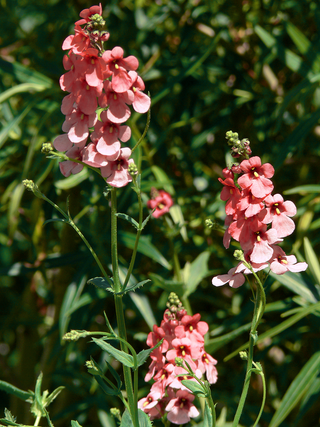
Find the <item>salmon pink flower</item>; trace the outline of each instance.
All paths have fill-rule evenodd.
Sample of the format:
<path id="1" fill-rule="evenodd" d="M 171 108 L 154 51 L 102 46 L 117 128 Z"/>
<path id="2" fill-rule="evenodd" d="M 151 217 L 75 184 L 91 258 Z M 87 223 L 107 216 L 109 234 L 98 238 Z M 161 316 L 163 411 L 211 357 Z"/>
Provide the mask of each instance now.
<path id="1" fill-rule="evenodd" d="M 273 188 L 272 181 L 267 178 L 271 178 L 274 174 L 274 169 L 272 165 L 268 163 L 261 165 L 261 160 L 258 156 L 254 156 L 248 160 L 243 160 L 240 165 L 241 169 L 244 173 L 243 175 L 238 178 L 238 183 L 242 189 L 250 189 L 254 197 L 259 198 L 263 198 L 272 192 Z"/>
<path id="2" fill-rule="evenodd" d="M 294 272 L 298 272 L 305 271 L 309 265 L 304 262 L 297 263 L 297 258 L 293 255 L 287 256 L 283 250 L 278 246 L 273 246 L 274 251 L 272 257 L 270 261 L 270 269 L 276 274 L 281 275 L 288 271 Z"/>
<path id="3" fill-rule="evenodd" d="M 114 161 L 109 161 L 105 167 L 101 167 L 101 175 L 106 178 L 107 183 L 114 187 L 122 187 L 126 185 L 133 180 L 128 171 L 129 164 L 133 163 L 133 159 L 129 159 L 131 154 L 131 150 L 127 147 L 120 150 L 120 156 Z"/>
<path id="4" fill-rule="evenodd" d="M 276 229 L 279 237 L 285 237 L 291 235 L 295 228 L 295 225 L 293 221 L 290 217 L 295 216 L 297 209 L 293 202 L 289 201 L 284 201 L 283 197 L 279 194 L 275 194 L 274 196 L 268 195 L 264 200 L 266 205 L 264 218 L 260 220 L 265 224 L 272 223 L 272 228 Z M 263 211 L 260 213 L 263 214 Z"/>
<path id="5" fill-rule="evenodd" d="M 186 390 L 177 390 L 176 397 L 171 399 L 167 406 L 166 405 L 165 411 L 168 412 L 167 417 L 169 421 L 175 424 L 184 424 L 190 421 L 191 418 L 196 418 L 199 414 L 198 409 L 194 406 L 193 401 L 195 397 Z"/>
<path id="6" fill-rule="evenodd" d="M 151 209 L 157 209 L 151 214 L 156 218 L 157 218 L 169 212 L 170 207 L 173 205 L 173 201 L 170 194 L 162 190 L 157 191 L 154 187 L 151 191 L 152 199 L 150 199 L 147 203 L 148 208 Z"/>
<path id="7" fill-rule="evenodd" d="M 148 96 L 142 92 L 145 88 L 145 85 L 141 77 L 134 71 L 129 71 L 129 76 L 130 76 L 132 80 L 132 84 L 131 91 L 132 89 L 134 95 L 134 99 L 132 104 L 135 111 L 141 113 L 146 113 L 149 109 L 151 104 L 151 100 L 149 96 Z"/>
<path id="8" fill-rule="evenodd" d="M 229 283 L 230 287 L 235 288 L 237 288 L 243 285 L 245 281 L 245 279 L 244 275 L 240 272 L 236 272 L 236 267 L 234 267 L 229 270 L 227 274 L 220 275 L 213 277 L 212 282 L 213 285 L 218 287 L 223 285 L 227 283 Z"/>

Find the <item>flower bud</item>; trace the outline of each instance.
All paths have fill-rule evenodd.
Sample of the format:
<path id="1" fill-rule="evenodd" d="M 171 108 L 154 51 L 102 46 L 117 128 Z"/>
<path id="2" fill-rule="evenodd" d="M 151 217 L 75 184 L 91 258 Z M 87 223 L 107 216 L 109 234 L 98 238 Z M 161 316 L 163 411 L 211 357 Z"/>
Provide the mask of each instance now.
<path id="1" fill-rule="evenodd" d="M 133 176 L 137 174 L 138 173 L 138 169 L 136 165 L 134 164 L 136 163 L 130 163 L 128 167 L 128 171 L 131 176 Z"/>
<path id="2" fill-rule="evenodd" d="M 23 184 L 27 190 L 33 192 L 35 196 L 39 198 L 43 198 L 43 196 L 38 187 L 32 180 L 31 180 L 26 179 L 22 181 Z"/>
<path id="3" fill-rule="evenodd" d="M 233 254 L 235 258 L 239 261 L 245 261 L 244 254 L 242 250 L 235 250 L 234 254 Z"/>
<path id="4" fill-rule="evenodd" d="M 92 361 L 86 361 L 86 366 L 88 370 L 89 373 L 94 376 L 100 376 L 98 369 L 96 368 Z"/>
<path id="5" fill-rule="evenodd" d="M 240 350 L 239 355 L 242 360 L 247 360 L 248 356 L 246 351 L 241 351 Z"/>
<path id="6" fill-rule="evenodd" d="M 54 150 L 52 144 L 50 143 L 43 143 L 41 150 L 42 153 L 44 154 L 48 154 L 52 151 Z"/>
<path id="7" fill-rule="evenodd" d="M 114 417 L 120 421 L 121 421 L 121 414 L 119 409 L 117 408 L 110 408 L 110 414 Z"/>

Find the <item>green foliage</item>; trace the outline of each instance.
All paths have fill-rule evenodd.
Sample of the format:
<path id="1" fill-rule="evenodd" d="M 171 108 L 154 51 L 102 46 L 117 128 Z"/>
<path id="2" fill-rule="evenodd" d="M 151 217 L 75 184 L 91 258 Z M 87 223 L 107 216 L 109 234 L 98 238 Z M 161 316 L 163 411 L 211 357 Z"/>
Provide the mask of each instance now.
<path id="1" fill-rule="evenodd" d="M 282 243 L 284 250 L 309 263 L 308 272 L 301 274 L 269 275 L 266 284 L 267 308 L 258 338 L 257 360 L 263 361 L 268 390 L 266 407 L 259 424 L 263 426 L 313 427 L 319 423 L 318 403 L 320 392 L 318 365 L 320 314 L 319 306 L 320 150 L 320 66 L 319 45 L 320 7 L 317 2 L 268 0 L 245 2 L 221 0 L 217 1 L 173 0 L 112 0 L 102 3 L 110 37 L 107 47 L 123 46 L 126 55 L 136 55 L 140 63 L 139 71 L 152 98 L 150 126 L 146 137 L 133 154 L 140 174 L 144 207 L 152 187 L 168 191 L 176 202 L 167 220 L 151 218 L 145 207 L 143 229 L 133 274 L 123 296 L 129 341 L 138 352 L 141 397 L 146 394 L 144 378 L 148 366 L 142 364 L 151 350 L 146 350 L 145 340 L 154 323 L 160 324 L 168 293 L 175 291 L 192 314 L 199 312 L 210 328 L 206 351 L 218 360 L 219 380 L 212 388 L 213 401 L 217 404 L 217 426 L 230 426 L 242 385 L 243 365 L 236 353 L 247 346 L 250 316 L 253 307 L 249 288 L 211 287 L 211 276 L 226 273 L 235 263 L 232 253 L 236 245 L 226 251 L 222 244 L 223 232 L 204 228 L 205 219 L 210 217 L 223 227 L 225 217 L 218 178 L 226 164 L 233 161 L 226 153 L 225 132 L 231 129 L 250 139 L 253 153 L 276 166 L 275 188 L 297 204 L 296 232 Z M 70 194 L 70 210 L 76 224 L 93 247 L 111 278 L 109 201 L 103 194 L 105 183 L 88 169 L 68 178 L 61 177 L 57 160 L 47 159 L 41 152 L 41 146 L 61 133 L 63 118 L 59 108 L 64 95 L 57 82 L 63 72 L 61 43 L 70 33 L 80 11 L 91 4 L 87 2 L 53 0 L 45 1 L 3 0 L 1 4 L 0 128 L 0 353 L 2 357 L 0 389 L 0 414 L 5 414 L 4 425 L 33 425 L 27 402 L 40 371 L 44 372 L 44 389 L 58 390 L 62 383 L 66 390 L 50 405 L 50 414 L 57 427 L 71 421 L 72 426 L 116 426 L 109 418 L 110 408 L 118 405 L 120 369 L 114 358 L 133 366 L 133 358 L 102 340 L 61 342 L 62 337 L 69 329 L 105 331 L 104 309 L 113 329 L 117 323 L 109 292 L 111 284 L 102 279 L 89 251 L 72 228 L 63 223 L 51 206 L 27 192 L 21 182 L 31 178 L 52 201 L 67 211 L 66 200 Z M 119 258 L 122 284 L 125 279 L 139 223 L 136 193 L 129 186 L 121 190 L 118 219 Z M 252 425 L 261 405 L 261 386 L 256 377 L 251 381 L 255 391 L 251 393 L 240 425 Z M 117 383 L 117 393 L 110 393 L 111 386 L 89 375 L 84 365 L 93 354 L 102 373 Z M 143 134 L 147 118 L 134 113 L 130 120 L 133 147 Z M 203 425 L 212 425 L 212 414 L 206 405 Z M 130 414 L 126 411 L 120 425 L 132 426 Z M 140 425 L 150 426 L 150 420 L 139 410 Z M 38 392 L 37 405 L 49 398 Z"/>

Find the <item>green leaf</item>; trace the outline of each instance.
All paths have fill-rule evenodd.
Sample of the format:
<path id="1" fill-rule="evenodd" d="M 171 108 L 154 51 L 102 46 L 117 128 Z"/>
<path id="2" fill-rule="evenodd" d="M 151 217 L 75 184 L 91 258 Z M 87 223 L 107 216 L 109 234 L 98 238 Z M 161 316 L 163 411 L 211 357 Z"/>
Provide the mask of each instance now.
<path id="1" fill-rule="evenodd" d="M 169 292 L 174 292 L 181 296 L 182 296 L 183 286 L 183 282 L 179 282 L 171 280 L 166 280 L 161 276 L 154 273 L 149 273 L 149 276 L 155 285 Z"/>
<path id="2" fill-rule="evenodd" d="M 87 282 L 87 284 L 91 284 L 101 289 L 103 289 L 109 292 L 114 293 L 114 291 L 109 284 L 104 278 L 100 277 L 96 277 L 96 278 L 89 279 Z"/>
<path id="3" fill-rule="evenodd" d="M 314 378 L 319 374 L 320 368 L 320 351 L 316 352 L 304 366 L 289 387 L 282 400 L 280 404 L 269 425 L 269 427 L 278 427 L 285 419 L 301 399 L 308 390 L 313 382 Z"/>
<path id="4" fill-rule="evenodd" d="M 292 188 L 293 189 L 285 190 L 283 193 L 286 195 L 295 194 L 299 194 L 304 195 L 308 193 L 320 193 L 320 185 L 319 185 L 313 184 L 315 185 L 305 185 Z"/>
<path id="5" fill-rule="evenodd" d="M 122 384 L 119 374 L 117 372 L 107 360 L 106 361 L 106 362 L 108 369 L 116 381 L 117 383 L 117 387 L 120 392 Z"/>
<path id="6" fill-rule="evenodd" d="M 161 265 L 169 270 L 172 268 L 168 261 L 165 258 L 151 242 L 149 237 L 144 236 L 140 236 L 138 247 L 137 251 L 152 259 Z M 131 233 L 125 232 L 119 232 L 118 234 L 119 240 L 123 245 L 130 249 L 133 249 L 135 245 L 136 235 Z"/>
<path id="7" fill-rule="evenodd" d="M 22 83 L 4 91 L 0 96 L 0 104 L 2 103 L 12 96 L 25 92 L 30 92 L 36 91 L 34 92 L 39 92 L 43 91 L 47 89 L 46 85 L 35 83 Z"/>
<path id="8" fill-rule="evenodd" d="M 147 223 L 152 216 L 152 213 L 148 215 L 142 223 L 141 225 L 141 229 L 142 231 L 145 227 Z"/>
<path id="9" fill-rule="evenodd" d="M 125 294 L 125 293 L 133 291 L 138 288 L 142 287 L 145 283 L 151 282 L 150 278 L 145 280 L 134 284 L 129 285 L 122 293 L 121 291 L 121 294 Z"/>
<path id="10" fill-rule="evenodd" d="M 129 215 L 122 213 L 117 213 L 116 216 L 127 221 L 132 225 L 138 230 L 139 228 L 139 223 L 131 217 Z"/>
<path id="11" fill-rule="evenodd" d="M 203 423 L 203 427 L 215 427 L 213 423 L 213 420 L 212 411 L 210 407 L 207 402 L 206 400 L 205 403 L 204 416 Z"/>
<path id="12" fill-rule="evenodd" d="M 205 392 L 203 388 L 197 381 L 187 380 L 182 380 L 181 383 L 189 389 L 194 395 L 198 395 L 200 397 L 206 397 Z"/>
<path id="13" fill-rule="evenodd" d="M 296 26 L 289 21 L 286 24 L 286 29 L 289 35 L 301 54 L 305 55 L 307 53 L 311 46 L 311 42 L 305 36 Z"/>
<path id="14" fill-rule="evenodd" d="M 292 316 L 276 326 L 270 329 L 264 333 L 258 336 L 257 344 L 258 343 L 268 338 L 278 335 L 285 330 L 291 327 L 300 320 L 309 314 L 320 310 L 320 302 L 310 305 L 309 306 L 301 308 L 298 313 Z M 239 352 L 248 348 L 249 344 L 248 342 L 243 345 L 223 359 L 225 361 L 229 360 L 234 356 L 238 355 Z"/>
<path id="15" fill-rule="evenodd" d="M 7 382 L 3 381 L 0 380 L 0 390 L 2 390 L 6 392 L 7 393 L 12 394 L 19 398 L 19 399 L 26 400 L 33 397 L 34 395 L 34 393 L 30 391 L 27 392 L 20 389 L 14 386 Z"/>
<path id="16" fill-rule="evenodd" d="M 246 331 L 249 331 L 251 324 L 251 322 L 241 326 L 233 331 L 218 337 L 206 341 L 206 351 L 210 354 L 214 352 L 228 343 L 232 341 L 241 334 Z"/>
<path id="17" fill-rule="evenodd" d="M 82 171 L 79 173 L 75 175 L 71 175 L 65 179 L 59 180 L 54 183 L 55 187 L 59 189 L 64 190 L 70 189 L 75 187 L 85 180 L 89 177 L 89 169 L 84 167 Z"/>
<path id="18" fill-rule="evenodd" d="M 45 405 L 46 407 L 50 405 L 52 401 L 56 398 L 65 387 L 63 386 L 58 386 L 46 399 L 46 403 Z"/>
<path id="19" fill-rule="evenodd" d="M 317 284 L 320 284 L 320 267 L 318 259 L 316 254 L 313 249 L 309 240 L 307 237 L 304 237 L 304 248 L 307 262 L 312 275 L 314 279 Z"/>
<path id="20" fill-rule="evenodd" d="M 204 251 L 191 263 L 189 270 L 185 266 L 184 273 L 184 279 L 186 291 L 184 296 L 186 297 L 193 293 L 196 289 L 198 285 L 209 273 L 207 265 L 210 254 L 208 251 Z"/>
<path id="21" fill-rule="evenodd" d="M 317 302 L 315 295 L 317 292 L 315 287 L 313 290 L 315 292 L 312 292 L 299 273 L 287 272 L 282 275 L 278 275 L 270 271 L 270 276 L 282 284 L 296 294 L 301 296 L 307 301 L 311 303 Z"/>
<path id="22" fill-rule="evenodd" d="M 18 62 L 8 62 L 0 58 L 0 69 L 14 76 L 18 81 L 28 83 L 35 83 L 41 85 L 45 85 L 48 89 L 53 86 L 53 81 L 45 75 L 40 73 L 25 66 Z"/>
<path id="23" fill-rule="evenodd" d="M 170 208 L 169 212 L 175 224 L 179 225 L 180 227 L 180 233 L 184 241 L 187 242 L 188 240 L 187 231 L 184 218 L 180 205 L 176 204 L 175 204 Z"/>
<path id="24" fill-rule="evenodd" d="M 76 421 L 72 420 L 71 423 L 71 427 L 83 427 L 77 422 L 79 421 Z"/>
<path id="25" fill-rule="evenodd" d="M 44 226 L 49 223 L 54 222 L 61 222 L 69 224 L 69 221 L 65 219 L 58 218 L 54 218 L 52 219 L 46 220 L 42 225 Z"/>
<path id="26" fill-rule="evenodd" d="M 146 413 L 139 409 L 138 410 L 139 427 L 152 427 L 152 422 L 151 424 L 150 418 Z M 120 427 L 133 427 L 133 424 L 129 411 L 126 409 L 122 417 Z"/>
<path id="27" fill-rule="evenodd" d="M 151 165 L 151 169 L 158 183 L 161 184 L 162 188 L 169 193 L 173 195 L 175 194 L 175 192 L 174 188 L 171 183 L 172 182 L 168 176 L 163 169 L 155 165 Z"/>
<path id="28" fill-rule="evenodd" d="M 152 351 L 157 348 L 163 343 L 163 339 L 162 339 L 153 347 L 149 349 L 143 350 L 137 354 L 137 368 L 143 364 L 144 364 L 146 360 Z"/>
<path id="29" fill-rule="evenodd" d="M 97 376 L 94 376 L 95 381 L 96 381 L 104 392 L 108 395 L 118 396 L 121 392 L 121 390 L 114 389 L 107 385 L 101 377 L 96 375 Z"/>
<path id="30" fill-rule="evenodd" d="M 139 295 L 141 294 L 131 292 L 129 295 L 132 300 L 145 320 L 151 330 L 153 329 L 153 325 L 157 324 L 157 322 L 154 316 L 148 297 L 145 295 Z"/>
<path id="31" fill-rule="evenodd" d="M 100 339 L 92 338 L 92 341 L 96 343 L 100 348 L 112 356 L 122 364 L 126 366 L 131 368 L 134 366 L 133 359 L 132 355 L 130 355 L 122 351 L 117 349 L 102 339 Z"/>
<path id="32" fill-rule="evenodd" d="M 36 103 L 34 102 L 28 104 L 20 114 L 19 114 L 11 121 L 6 125 L 2 127 L 2 129 L 0 132 L 0 148 L 3 148 L 2 147 L 6 141 L 11 130 L 21 123 L 21 122 L 30 111 Z"/>

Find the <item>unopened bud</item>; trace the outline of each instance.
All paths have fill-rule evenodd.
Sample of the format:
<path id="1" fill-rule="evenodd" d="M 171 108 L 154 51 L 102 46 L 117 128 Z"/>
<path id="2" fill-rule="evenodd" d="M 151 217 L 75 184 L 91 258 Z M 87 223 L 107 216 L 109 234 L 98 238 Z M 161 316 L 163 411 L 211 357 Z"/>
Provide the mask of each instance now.
<path id="1" fill-rule="evenodd" d="M 49 154 L 52 150 L 53 152 L 53 147 L 51 143 L 43 143 L 41 150 L 42 153 L 45 154 Z"/>
<path id="2" fill-rule="evenodd" d="M 138 173 L 138 169 L 135 163 L 130 163 L 128 167 L 128 171 L 131 176 L 133 176 L 137 174 Z"/>
<path id="3" fill-rule="evenodd" d="M 88 335 L 87 331 L 85 331 L 71 330 L 71 331 L 64 334 L 63 339 L 69 341 L 76 341 L 79 339 L 84 337 Z"/>
<path id="4" fill-rule="evenodd" d="M 208 218 L 205 220 L 205 223 L 206 227 L 210 228 L 211 229 L 215 227 L 215 222 Z"/>
<path id="5" fill-rule="evenodd" d="M 184 360 L 182 358 L 176 357 L 175 360 L 175 365 L 178 367 L 184 367 Z"/>
<path id="6" fill-rule="evenodd" d="M 92 361 L 86 361 L 86 366 L 88 370 L 88 372 L 92 375 L 96 376 L 100 376 L 98 369 L 96 368 Z"/>
<path id="7" fill-rule="evenodd" d="M 242 360 L 247 360 L 248 356 L 246 351 L 241 351 L 240 350 L 239 355 Z"/>
<path id="8" fill-rule="evenodd" d="M 236 259 L 236 260 L 241 261 L 245 261 L 245 259 L 244 254 L 242 250 L 235 250 L 234 253 L 235 254 L 233 254 Z"/>
<path id="9" fill-rule="evenodd" d="M 26 179 L 22 181 L 23 184 L 27 190 L 33 192 L 35 196 L 39 198 L 43 198 L 41 193 L 37 185 L 31 180 Z"/>
<path id="10" fill-rule="evenodd" d="M 120 421 L 121 421 L 121 414 L 119 409 L 117 408 L 110 408 L 110 414 L 114 417 Z"/>

